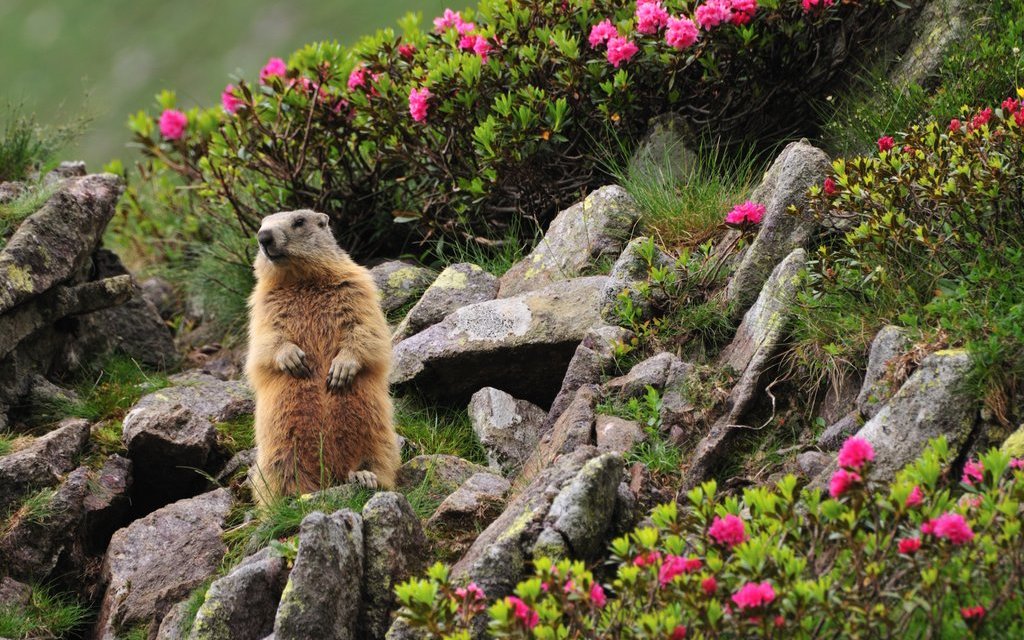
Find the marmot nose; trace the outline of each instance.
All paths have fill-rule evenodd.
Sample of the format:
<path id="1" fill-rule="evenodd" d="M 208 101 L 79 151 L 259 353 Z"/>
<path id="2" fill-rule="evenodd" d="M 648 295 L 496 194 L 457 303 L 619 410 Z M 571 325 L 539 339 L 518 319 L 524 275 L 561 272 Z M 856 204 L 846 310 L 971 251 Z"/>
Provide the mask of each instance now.
<path id="1" fill-rule="evenodd" d="M 273 233 L 269 230 L 260 230 L 257 235 L 258 242 L 261 246 L 265 248 L 272 247 L 274 243 Z"/>

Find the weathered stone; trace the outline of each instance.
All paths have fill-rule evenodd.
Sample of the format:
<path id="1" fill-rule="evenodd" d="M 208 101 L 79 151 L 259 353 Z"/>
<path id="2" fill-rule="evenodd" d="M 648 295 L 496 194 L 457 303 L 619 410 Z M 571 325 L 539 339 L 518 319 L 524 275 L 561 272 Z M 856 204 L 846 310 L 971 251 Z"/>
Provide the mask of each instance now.
<path id="1" fill-rule="evenodd" d="M 565 281 L 515 297 L 474 304 L 457 310 L 439 323 L 399 343 L 395 348 L 391 382 L 401 388 L 414 387 L 430 396 L 465 403 L 471 394 L 484 386 L 499 388 L 515 396 L 545 406 L 554 398 L 576 346 L 591 327 L 601 324 L 598 312 L 597 295 L 606 281 L 606 277 L 594 276 Z"/>
<path id="2" fill-rule="evenodd" d="M 615 358 L 615 344 L 628 342 L 634 334 L 626 329 L 614 326 L 601 326 L 589 330 L 577 347 L 567 369 L 559 391 L 552 405 L 541 431 L 547 432 L 573 400 L 578 389 L 583 385 L 599 383 L 606 370 L 611 366 Z"/>
<path id="3" fill-rule="evenodd" d="M 405 496 L 391 492 L 382 492 L 374 495 L 365 506 L 362 513 L 364 549 L 363 598 L 359 613 L 360 638 L 371 640 L 383 639 L 391 623 L 391 614 L 397 607 L 393 589 L 396 585 L 421 571 L 425 567 L 427 543 L 420 521 Z"/>
<path id="4" fill-rule="evenodd" d="M 636 397 L 644 394 L 648 385 L 660 391 L 664 389 L 670 374 L 674 370 L 681 370 L 689 366 L 673 354 L 666 352 L 662 352 L 637 364 L 625 375 L 611 379 L 604 386 L 605 390 L 622 398 Z"/>
<path id="5" fill-rule="evenodd" d="M 546 528 L 556 531 L 565 541 L 570 553 L 574 558 L 593 559 L 603 550 L 612 524 L 610 514 L 614 513 L 618 488 L 623 476 L 623 461 L 621 456 L 615 453 L 605 453 L 588 461 L 571 481 L 560 492 L 551 505 L 545 521 Z"/>
<path id="6" fill-rule="evenodd" d="M 87 174 L 86 165 L 84 161 L 62 161 L 52 170 L 43 177 L 43 181 L 44 185 L 53 185 L 68 179 L 78 177 L 82 177 Z"/>
<path id="7" fill-rule="evenodd" d="M 827 451 L 836 451 L 846 439 L 854 434 L 863 424 L 861 417 L 856 411 L 849 413 L 838 421 L 829 426 L 822 432 L 817 441 L 818 446 Z"/>
<path id="8" fill-rule="evenodd" d="M 171 607 L 167 612 L 160 623 L 156 633 L 155 640 L 182 640 L 188 636 L 188 625 L 194 621 L 189 610 L 187 600 L 178 603 Z"/>
<path id="9" fill-rule="evenodd" d="M 637 513 L 646 514 L 657 505 L 666 503 L 673 498 L 654 478 L 649 469 L 642 463 L 638 462 L 633 464 L 629 470 L 629 478 L 628 487 L 631 495 L 635 497 L 636 505 L 635 509 Z"/>
<path id="10" fill-rule="evenodd" d="M 156 506 L 197 493 L 205 487 L 207 481 L 196 469 L 215 476 L 226 457 L 226 452 L 218 445 L 216 424 L 253 412 L 252 394 L 244 382 L 224 381 L 201 374 L 186 373 L 171 377 L 172 386 L 144 396 L 124 418 L 123 441 L 135 466 L 136 496 L 141 499 L 143 508 Z"/>
<path id="11" fill-rule="evenodd" d="M 190 640 L 248 640 L 265 637 L 273 632 L 275 613 L 288 577 L 288 573 L 284 560 L 270 553 L 268 548 L 243 561 L 227 575 L 213 582 L 208 589 L 205 599 L 197 613 L 189 636 Z"/>
<path id="12" fill-rule="evenodd" d="M 17 581 L 9 577 L 5 576 L 0 578 L 0 608 L 8 607 L 15 608 L 25 607 L 29 604 L 31 597 L 31 586 Z"/>
<path id="13" fill-rule="evenodd" d="M 426 524 L 426 530 L 438 536 L 449 538 L 457 538 L 463 534 L 476 532 L 500 514 L 505 498 L 511 487 L 509 481 L 498 475 L 487 473 L 476 473 L 441 503 Z"/>
<path id="14" fill-rule="evenodd" d="M 607 283 L 601 293 L 601 301 L 600 306 L 602 318 L 610 324 L 625 324 L 619 314 L 620 296 L 628 296 L 635 314 L 642 319 L 649 318 L 657 308 L 663 307 L 668 301 L 667 296 L 661 288 L 645 286 L 649 283 L 651 268 L 670 269 L 674 267 L 675 260 L 657 247 L 652 238 L 639 237 L 630 241 L 611 269 Z"/>
<path id="15" fill-rule="evenodd" d="M 856 401 L 860 413 L 867 419 L 873 418 L 896 391 L 886 381 L 889 361 L 905 353 L 913 343 L 905 329 L 890 325 L 880 330 L 873 340 L 869 356 L 867 371 Z"/>
<path id="16" fill-rule="evenodd" d="M 424 630 L 414 629 L 403 619 L 400 618 L 395 620 L 389 629 L 386 636 L 386 640 L 429 640 L 430 634 Z"/>
<path id="17" fill-rule="evenodd" d="M 560 456 L 571 452 L 581 446 L 594 444 L 595 409 L 599 396 L 597 388 L 591 384 L 578 389 L 573 401 L 560 417 L 549 432 L 543 434 L 537 446 L 524 464 L 521 472 L 516 481 L 520 485 L 530 482 L 541 470 L 547 467 Z"/>
<path id="18" fill-rule="evenodd" d="M 797 467 L 804 478 L 815 478 L 829 464 L 831 457 L 824 453 L 817 451 L 807 451 L 797 455 L 796 461 Z"/>
<path id="19" fill-rule="evenodd" d="M 105 640 L 114 640 L 120 631 L 141 625 L 147 625 L 156 630 L 166 612 L 216 571 L 226 550 L 222 537 L 232 502 L 230 493 L 224 489 L 217 490 L 169 505 L 142 518 L 114 534 L 103 563 L 103 579 L 106 586 L 95 637 Z"/>
<path id="20" fill-rule="evenodd" d="M 822 226 L 808 214 L 803 212 L 807 191 L 810 186 L 820 184 L 831 170 L 831 163 L 826 153 L 810 145 L 805 139 L 788 145 L 766 173 L 761 184 L 754 192 L 751 199 L 767 207 L 757 234 L 731 278 L 728 287 L 728 299 L 733 302 L 738 313 L 743 313 L 758 297 L 763 285 L 778 263 L 793 251 L 808 244 Z M 795 215 L 788 212 L 789 206 L 796 206 L 801 213 Z"/>
<path id="21" fill-rule="evenodd" d="M 529 402 L 516 399 L 504 392 L 489 386 L 475 393 L 470 400 L 468 411 L 473 428 L 485 450 L 491 467 L 506 475 L 516 474 L 537 444 L 540 430 L 547 416 L 544 410 Z"/>
<path id="22" fill-rule="evenodd" d="M 83 501 L 84 515 L 81 540 L 87 553 L 100 555 L 105 550 L 114 532 L 127 523 L 131 503 L 129 494 L 132 484 L 132 466 L 131 461 L 118 455 L 111 455 L 105 462 L 101 470 L 92 477 L 88 486 L 88 492 Z"/>
<path id="23" fill-rule="evenodd" d="M 913 85 L 930 86 L 929 80 L 938 73 L 951 48 L 961 41 L 967 34 L 971 24 L 970 13 L 975 4 L 964 0 L 939 0 L 925 3 L 912 26 L 914 37 L 890 76 L 891 81 L 896 87 L 905 88 Z"/>
<path id="24" fill-rule="evenodd" d="M 467 480 L 477 473 L 488 472 L 487 468 L 452 455 L 439 454 L 417 456 L 400 467 L 397 476 L 396 483 L 398 490 L 405 492 L 425 484 L 424 488 L 427 494 L 442 499 L 454 492 Z"/>
<path id="25" fill-rule="evenodd" d="M 54 486 L 59 483 L 63 475 L 74 469 L 78 458 L 86 446 L 89 436 L 89 422 L 82 419 L 68 419 L 61 422 L 55 430 L 35 439 L 27 446 L 6 456 L 0 457 L 0 513 L 6 513 L 26 496 L 36 490 Z"/>
<path id="26" fill-rule="evenodd" d="M 595 421 L 596 444 L 599 449 L 622 454 L 629 452 L 634 446 L 644 440 L 646 436 L 638 423 L 618 417 L 598 414 Z"/>
<path id="27" fill-rule="evenodd" d="M 399 261 L 388 261 L 374 267 L 369 270 L 380 294 L 382 307 L 385 313 L 389 314 L 415 301 L 437 277 L 437 273 L 431 270 Z"/>
<path id="28" fill-rule="evenodd" d="M 552 221 L 545 235 L 529 255 L 511 267 L 501 279 L 499 297 L 506 298 L 543 288 L 553 283 L 578 277 L 599 260 L 619 256 L 640 216 L 634 201 L 625 190 L 617 186 L 607 186 L 594 191 L 582 201 L 563 211 Z"/>
<path id="29" fill-rule="evenodd" d="M 232 482 L 232 480 L 244 473 L 255 464 L 256 456 L 256 447 L 240 451 L 233 456 L 224 466 L 216 477 L 217 482 L 222 484 Z"/>
<path id="30" fill-rule="evenodd" d="M 690 401 L 688 397 L 688 386 L 701 375 L 692 364 L 684 362 L 674 364 L 669 370 L 665 381 L 661 407 L 659 414 L 663 430 L 671 433 L 674 429 L 680 433 L 680 438 L 684 438 L 693 434 L 696 428 L 695 417 L 699 414 L 699 410 Z"/>
<path id="31" fill-rule="evenodd" d="M 690 147 L 690 141 L 697 139 L 697 135 L 683 117 L 675 113 L 667 113 L 651 119 L 648 124 L 648 129 L 630 160 L 629 167 L 630 174 L 644 176 L 668 183 L 674 183 L 689 178 L 697 165 L 698 159 L 697 155 Z"/>
<path id="32" fill-rule="evenodd" d="M 473 304 L 495 299 L 498 291 L 498 279 L 475 264 L 465 263 L 458 263 L 446 267 L 426 290 L 396 329 L 394 333 L 394 341 L 397 342 L 441 321 L 448 315 L 458 309 Z"/>
<path id="33" fill-rule="evenodd" d="M 356 638 L 356 625 L 360 603 L 364 548 L 362 518 L 349 510 L 342 510 L 330 515 L 315 511 L 304 519 L 300 528 L 298 553 L 278 607 L 273 632 L 276 640 L 305 640 L 311 638 L 327 640 L 346 640 Z"/>

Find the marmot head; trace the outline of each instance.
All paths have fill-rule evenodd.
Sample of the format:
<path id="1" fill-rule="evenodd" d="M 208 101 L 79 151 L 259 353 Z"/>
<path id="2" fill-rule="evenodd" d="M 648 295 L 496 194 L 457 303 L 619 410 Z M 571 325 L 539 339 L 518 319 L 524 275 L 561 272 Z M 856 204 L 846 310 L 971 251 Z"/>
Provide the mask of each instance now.
<path id="1" fill-rule="evenodd" d="M 298 210 L 276 213 L 263 218 L 257 236 L 260 250 L 255 263 L 257 274 L 273 272 L 291 272 L 297 275 L 310 270 L 319 270 L 322 265 L 341 259 L 347 256 L 338 246 L 331 232 L 328 215 L 310 210 Z"/>

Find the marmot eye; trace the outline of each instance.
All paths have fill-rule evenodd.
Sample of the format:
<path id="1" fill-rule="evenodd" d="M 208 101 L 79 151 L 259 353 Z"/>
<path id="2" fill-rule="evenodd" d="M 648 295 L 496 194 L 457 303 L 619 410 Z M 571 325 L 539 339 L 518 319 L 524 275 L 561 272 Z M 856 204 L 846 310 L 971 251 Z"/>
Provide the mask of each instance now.
<path id="1" fill-rule="evenodd" d="M 298 228 L 303 226 L 304 225 L 305 219 L 303 218 L 299 218 L 295 220 L 293 224 L 293 228 Z"/>

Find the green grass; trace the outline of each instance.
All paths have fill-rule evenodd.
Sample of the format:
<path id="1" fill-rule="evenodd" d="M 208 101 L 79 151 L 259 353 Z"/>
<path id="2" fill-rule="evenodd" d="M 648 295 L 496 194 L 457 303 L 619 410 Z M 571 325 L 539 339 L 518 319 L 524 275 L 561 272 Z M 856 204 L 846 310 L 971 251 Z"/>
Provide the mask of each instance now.
<path id="1" fill-rule="evenodd" d="M 409 441 L 409 456 L 436 454 L 447 454 L 454 455 L 479 464 L 486 464 L 486 454 L 473 429 L 466 409 L 456 409 L 432 407 L 415 398 L 409 397 L 396 398 L 395 424 L 397 432 Z"/>
<path id="2" fill-rule="evenodd" d="M 482 235 L 488 237 L 501 237 L 496 241 L 490 241 L 467 232 L 463 241 L 458 243 L 442 238 L 432 245 L 429 252 L 420 257 L 423 262 L 435 262 L 439 268 L 456 263 L 471 263 L 498 277 L 504 275 L 515 263 L 519 262 L 538 241 L 542 234 L 540 229 L 524 229 L 522 225 L 531 224 L 529 220 L 517 218 L 510 223 L 503 235 L 491 232 Z"/>
<path id="3" fill-rule="evenodd" d="M 252 267 L 254 243 L 253 239 L 242 233 L 233 222 L 217 225 L 217 236 L 208 242 L 194 242 L 191 247 L 195 254 L 194 258 L 175 264 L 167 273 L 168 277 L 187 293 L 201 308 L 206 322 L 211 323 L 224 337 L 224 342 L 232 344 L 242 339 L 248 317 L 247 301 L 255 283 Z"/>
<path id="4" fill-rule="evenodd" d="M 254 416 L 249 414 L 240 416 L 228 421 L 215 424 L 216 429 L 220 443 L 232 454 L 255 447 Z"/>
<path id="5" fill-rule="evenodd" d="M 183 614 L 181 633 L 182 637 L 188 637 L 194 624 L 197 615 L 199 610 L 205 601 L 207 593 L 214 579 L 210 578 L 202 583 L 191 592 L 185 603 L 185 610 Z"/>
<path id="6" fill-rule="evenodd" d="M 7 433 L 0 433 L 0 456 L 6 455 L 13 450 L 15 437 L 13 434 Z"/>
<path id="7" fill-rule="evenodd" d="M 617 416 L 638 423 L 645 432 L 645 440 L 637 444 L 626 454 L 625 459 L 628 464 L 639 462 L 644 464 L 654 475 L 663 479 L 678 477 L 683 458 L 682 450 L 668 440 L 661 430 L 661 414 L 662 398 L 661 393 L 649 385 L 641 398 L 631 398 L 624 402 L 615 398 L 604 401 L 597 406 L 596 413 Z"/>
<path id="8" fill-rule="evenodd" d="M 4 519 L 4 523 L 0 530 L 0 538 L 4 537 L 18 524 L 24 522 L 39 524 L 43 524 L 55 513 L 52 505 L 56 490 L 51 488 L 44 488 L 26 496 L 18 506 L 11 508 Z"/>
<path id="9" fill-rule="evenodd" d="M 58 186 L 27 185 L 27 189 L 23 194 L 11 201 L 0 205 L 0 250 L 4 247 L 7 241 L 23 220 L 40 209 L 53 194 Z"/>
<path id="10" fill-rule="evenodd" d="M 147 640 L 149 632 L 148 625 L 137 625 L 123 632 L 118 635 L 118 640 Z"/>
<path id="11" fill-rule="evenodd" d="M 46 127 L 39 125 L 34 114 L 24 114 L 22 105 L 8 102 L 0 111 L 0 122 L 3 122 L 0 141 L 0 182 L 25 180 L 32 171 L 44 172 L 56 164 L 56 155 L 82 133 L 87 123 L 83 118 L 72 119 L 62 126 Z"/>
<path id="12" fill-rule="evenodd" d="M 16 640 L 30 640 L 67 637 L 72 632 L 81 629 L 91 616 L 90 610 L 70 597 L 56 594 L 48 588 L 33 586 L 29 605 L 24 608 L 8 606 L 0 606 L 0 637 Z"/>

